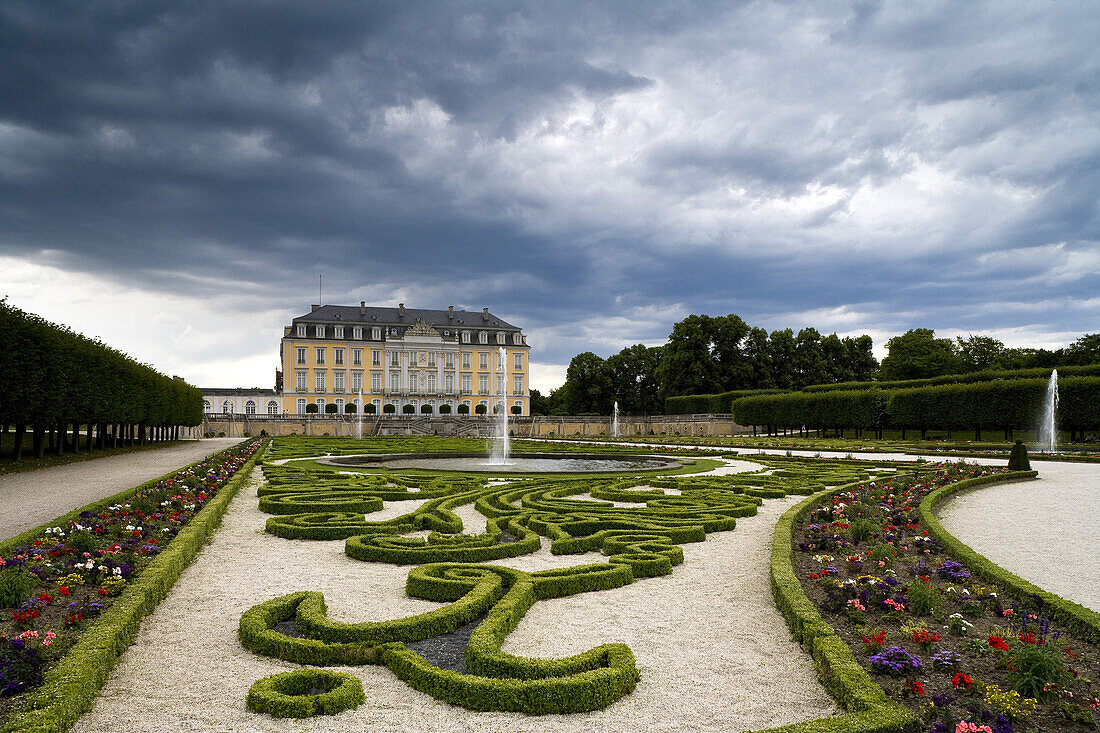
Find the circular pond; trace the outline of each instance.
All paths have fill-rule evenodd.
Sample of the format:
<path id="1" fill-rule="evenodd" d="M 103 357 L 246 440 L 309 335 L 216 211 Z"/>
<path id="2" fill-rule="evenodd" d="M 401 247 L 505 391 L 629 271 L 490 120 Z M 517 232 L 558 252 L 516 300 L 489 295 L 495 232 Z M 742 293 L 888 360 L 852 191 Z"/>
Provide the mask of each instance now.
<path id="1" fill-rule="evenodd" d="M 681 467 L 681 462 L 673 458 L 634 455 L 527 453 L 509 457 L 505 463 L 492 463 L 486 454 L 398 454 L 333 457 L 319 461 L 324 464 L 343 467 L 430 470 L 487 473 L 574 473 L 637 472 L 666 470 Z"/>

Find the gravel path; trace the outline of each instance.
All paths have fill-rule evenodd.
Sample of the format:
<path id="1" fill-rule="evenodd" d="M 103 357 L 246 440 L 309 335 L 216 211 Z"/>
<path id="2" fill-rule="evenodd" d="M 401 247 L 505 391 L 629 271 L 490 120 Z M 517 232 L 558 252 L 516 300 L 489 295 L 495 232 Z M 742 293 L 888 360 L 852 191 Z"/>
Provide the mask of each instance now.
<path id="1" fill-rule="evenodd" d="M 964 543 L 1002 567 L 1053 593 L 1100 612 L 1100 467 L 1094 464 L 1036 461 L 1031 464 L 1039 473 L 1039 480 L 987 487 L 955 497 L 939 507 L 938 518 L 946 529 Z"/>
<path id="2" fill-rule="evenodd" d="M 188 441 L 172 446 L 92 459 L 55 467 L 0 476 L 0 541 L 9 538 L 77 508 L 156 478 L 237 443 L 240 439 L 223 439 Z"/>
<path id="3" fill-rule="evenodd" d="M 391 618 L 422 612 L 439 605 L 404 595 L 407 567 L 353 561 L 343 553 L 344 542 L 290 541 L 263 533 L 266 516 L 257 507 L 258 473 L 233 502 L 214 540 L 179 580 L 168 598 L 143 622 L 136 643 L 126 651 L 92 709 L 72 730 L 85 733 L 125 730 L 308 731 L 576 731 L 733 731 L 776 726 L 840 712 L 815 678 L 811 660 L 791 638 L 772 600 L 767 576 L 772 528 L 778 516 L 802 497 L 768 500 L 756 517 L 739 519 L 736 530 L 709 535 L 705 542 L 684 545 L 685 560 L 669 577 L 645 579 L 623 588 L 537 602 L 503 646 L 507 653 L 552 657 L 573 654 L 609 641 L 627 642 L 636 656 L 641 679 L 635 691 L 601 712 L 536 717 L 510 713 L 475 713 L 438 701 L 407 686 L 384 667 L 338 668 L 362 679 L 368 701 L 353 711 L 296 722 L 246 712 L 244 700 L 251 683 L 266 675 L 299 666 L 255 655 L 239 645 L 236 630 L 240 614 L 258 602 L 303 588 L 323 591 L 332 617 L 350 621 Z M 517 569 L 530 570 L 607 561 L 602 555 L 552 556 L 545 541 L 539 553 L 500 562 Z M 416 501 L 386 504 L 385 516 L 411 510 Z M 484 529 L 464 508 L 459 515 L 470 520 L 467 533 Z"/>

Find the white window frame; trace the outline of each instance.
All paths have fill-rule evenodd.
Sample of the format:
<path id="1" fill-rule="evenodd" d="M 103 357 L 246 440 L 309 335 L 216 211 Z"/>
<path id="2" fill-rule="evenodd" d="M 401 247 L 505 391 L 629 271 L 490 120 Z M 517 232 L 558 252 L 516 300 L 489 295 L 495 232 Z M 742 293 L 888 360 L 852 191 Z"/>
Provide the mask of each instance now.
<path id="1" fill-rule="evenodd" d="M 234 414 L 234 407 L 232 399 L 227 399 L 222 401 L 222 414 Z"/>
<path id="2" fill-rule="evenodd" d="M 372 340 L 381 340 L 381 332 L 380 327 L 372 327 L 371 336 Z"/>
<path id="3" fill-rule="evenodd" d="M 461 331 L 461 343 L 471 343 L 471 335 L 469 331 Z"/>
<path id="4" fill-rule="evenodd" d="M 353 340 L 362 340 L 362 327 L 353 327 Z"/>
<path id="5" fill-rule="evenodd" d="M 463 352 L 461 360 L 461 368 L 466 369 L 471 369 L 471 352 Z"/>
<path id="6" fill-rule="evenodd" d="M 307 337 L 307 326 L 304 324 L 298 324 L 297 326 L 296 333 L 297 337 L 303 338 Z"/>
<path id="7" fill-rule="evenodd" d="M 523 355 L 521 352 L 513 353 L 513 365 L 514 370 L 523 370 Z"/>
<path id="8" fill-rule="evenodd" d="M 315 390 L 317 392 L 322 392 L 326 391 L 326 370 L 315 370 L 314 374 Z"/>
<path id="9" fill-rule="evenodd" d="M 488 352 L 479 352 L 479 369 L 488 369 L 489 367 Z"/>
<path id="10" fill-rule="evenodd" d="M 352 366 L 362 366 L 362 348 L 353 348 L 352 351 Z"/>
<path id="11" fill-rule="evenodd" d="M 484 344 L 488 344 L 488 334 L 484 331 L 480 331 L 478 335 L 479 343 Z"/>
<path id="12" fill-rule="evenodd" d="M 334 351 L 334 366 L 344 366 L 344 349 L 340 348 L 336 348 Z"/>
<path id="13" fill-rule="evenodd" d="M 471 375 L 467 374 L 462 374 L 460 382 L 461 388 L 461 392 L 464 394 L 471 394 Z"/>
<path id="14" fill-rule="evenodd" d="M 372 349 L 372 366 L 377 367 L 381 366 L 381 360 L 382 362 L 381 353 L 382 353 L 380 349 Z"/>
<path id="15" fill-rule="evenodd" d="M 296 401 L 297 415 L 306 414 L 306 410 L 307 400 L 304 398 L 298 398 Z"/>
<path id="16" fill-rule="evenodd" d="M 334 373 L 333 388 L 335 392 L 344 392 L 345 372 L 342 370 L 336 370 Z"/>
<path id="17" fill-rule="evenodd" d="M 344 326 L 334 326 L 334 338 L 339 339 L 344 339 Z"/>
<path id="18" fill-rule="evenodd" d="M 523 375 L 514 375 L 513 380 L 513 394 L 520 395 L 524 393 L 523 386 Z"/>
<path id="19" fill-rule="evenodd" d="M 278 402 L 274 400 L 270 400 L 267 405 L 266 410 L 267 414 L 271 415 L 275 415 L 279 414 L 279 407 Z"/>
<path id="20" fill-rule="evenodd" d="M 446 374 L 444 380 L 445 387 L 444 391 L 449 394 L 454 392 L 454 376 L 451 374 Z"/>
<path id="21" fill-rule="evenodd" d="M 246 415 L 256 415 L 256 404 L 254 400 L 249 399 L 245 402 L 244 411 Z"/>
<path id="22" fill-rule="evenodd" d="M 382 390 L 382 372 L 378 371 L 376 372 L 372 372 L 371 379 L 371 389 L 373 393 L 380 393 Z"/>
<path id="23" fill-rule="evenodd" d="M 296 347 L 296 364 L 301 365 L 306 365 L 306 354 L 307 350 L 306 347 Z"/>
<path id="24" fill-rule="evenodd" d="M 308 375 L 307 370 L 296 370 L 296 392 L 308 392 Z"/>
<path id="25" fill-rule="evenodd" d="M 506 343 L 505 338 L 505 332 L 497 332 L 496 337 L 496 342 L 498 345 L 502 345 Z"/>
<path id="26" fill-rule="evenodd" d="M 326 350 L 325 347 L 315 347 L 315 363 L 318 365 L 325 365 L 326 361 L 325 354 Z"/>
<path id="27" fill-rule="evenodd" d="M 325 338 L 325 326 L 322 324 L 317 324 L 315 327 L 315 336 L 318 338 Z"/>
<path id="28" fill-rule="evenodd" d="M 478 394 L 488 394 L 488 375 L 484 374 L 479 374 L 479 390 Z"/>
<path id="29" fill-rule="evenodd" d="M 358 392 L 362 390 L 363 386 L 363 372 L 358 370 L 352 371 L 351 388 L 351 392 Z"/>

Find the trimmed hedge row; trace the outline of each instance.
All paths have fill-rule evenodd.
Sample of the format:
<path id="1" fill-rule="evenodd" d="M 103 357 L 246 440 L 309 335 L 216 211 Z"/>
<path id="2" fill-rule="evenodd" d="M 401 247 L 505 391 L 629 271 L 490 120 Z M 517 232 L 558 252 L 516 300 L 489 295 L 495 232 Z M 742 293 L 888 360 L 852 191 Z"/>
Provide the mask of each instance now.
<path id="1" fill-rule="evenodd" d="M 210 502 L 191 520 L 100 617 L 88 627 L 77 642 L 61 661 L 46 673 L 44 683 L 27 697 L 25 708 L 11 716 L 0 731 L 7 733 L 68 730 L 82 713 L 89 710 L 99 690 L 106 681 L 118 658 L 133 642 L 141 622 L 169 592 L 181 573 L 193 560 L 218 527 L 231 501 L 250 474 L 262 447 L 242 466 Z M 174 471 L 160 478 L 82 508 L 0 545 L 0 553 L 38 537 L 42 530 L 77 517 L 81 511 L 96 511 L 176 473 Z"/>
<path id="2" fill-rule="evenodd" d="M 247 696 L 247 708 L 253 712 L 268 713 L 275 717 L 305 718 L 323 714 L 330 715 L 356 708 L 366 700 L 361 681 L 353 675 L 326 670 L 308 669 L 279 673 L 263 678 L 252 685 Z M 311 693 L 315 689 L 324 690 L 320 693 Z"/>
<path id="3" fill-rule="evenodd" d="M 936 489 L 923 499 L 918 509 L 920 518 L 932 536 L 971 571 L 988 580 L 1010 589 L 1020 595 L 1037 597 L 1050 615 L 1071 630 L 1095 643 L 1100 643 L 1100 613 L 1063 598 L 1040 588 L 993 563 L 963 543 L 947 531 L 934 515 L 936 507 L 958 494 L 978 488 L 992 482 L 979 479 L 974 479 Z M 1037 471 L 1025 471 L 1007 475 L 1020 480 L 1036 477 Z"/>
<path id="4" fill-rule="evenodd" d="M 812 429 L 876 428 L 947 429 L 1002 429 L 1008 431 L 1033 427 L 1041 410 L 1048 383 L 1047 379 L 1013 379 L 890 390 L 872 389 L 746 397 L 736 401 L 732 407 L 735 418 L 740 424 L 795 428 L 805 426 Z M 1085 430 L 1100 427 L 1100 377 L 1082 376 L 1060 379 L 1058 422 L 1064 429 Z"/>
<path id="5" fill-rule="evenodd" d="M 688 395 L 668 397 L 665 401 L 665 414 L 671 415 L 686 414 L 727 414 L 731 412 L 731 405 L 734 400 L 749 396 L 784 393 L 779 389 L 757 389 L 755 390 L 737 390 L 714 394 L 702 395 Z"/>

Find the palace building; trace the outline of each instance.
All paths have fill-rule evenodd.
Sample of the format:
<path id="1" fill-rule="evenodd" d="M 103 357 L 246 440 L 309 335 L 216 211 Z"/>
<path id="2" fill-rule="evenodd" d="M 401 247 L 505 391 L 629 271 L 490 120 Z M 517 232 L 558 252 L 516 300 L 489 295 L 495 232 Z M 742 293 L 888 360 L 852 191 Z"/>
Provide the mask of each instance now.
<path id="1" fill-rule="evenodd" d="M 344 414 L 349 404 L 373 414 L 492 414 L 504 408 L 510 414 L 530 415 L 529 368 L 529 347 L 520 328 L 504 321 L 488 311 L 439 310 L 367 306 L 364 301 L 358 306 L 317 305 L 285 327 L 280 346 L 281 371 L 284 379 L 281 412 L 303 415 L 311 403 L 322 413 L 333 410 Z"/>

